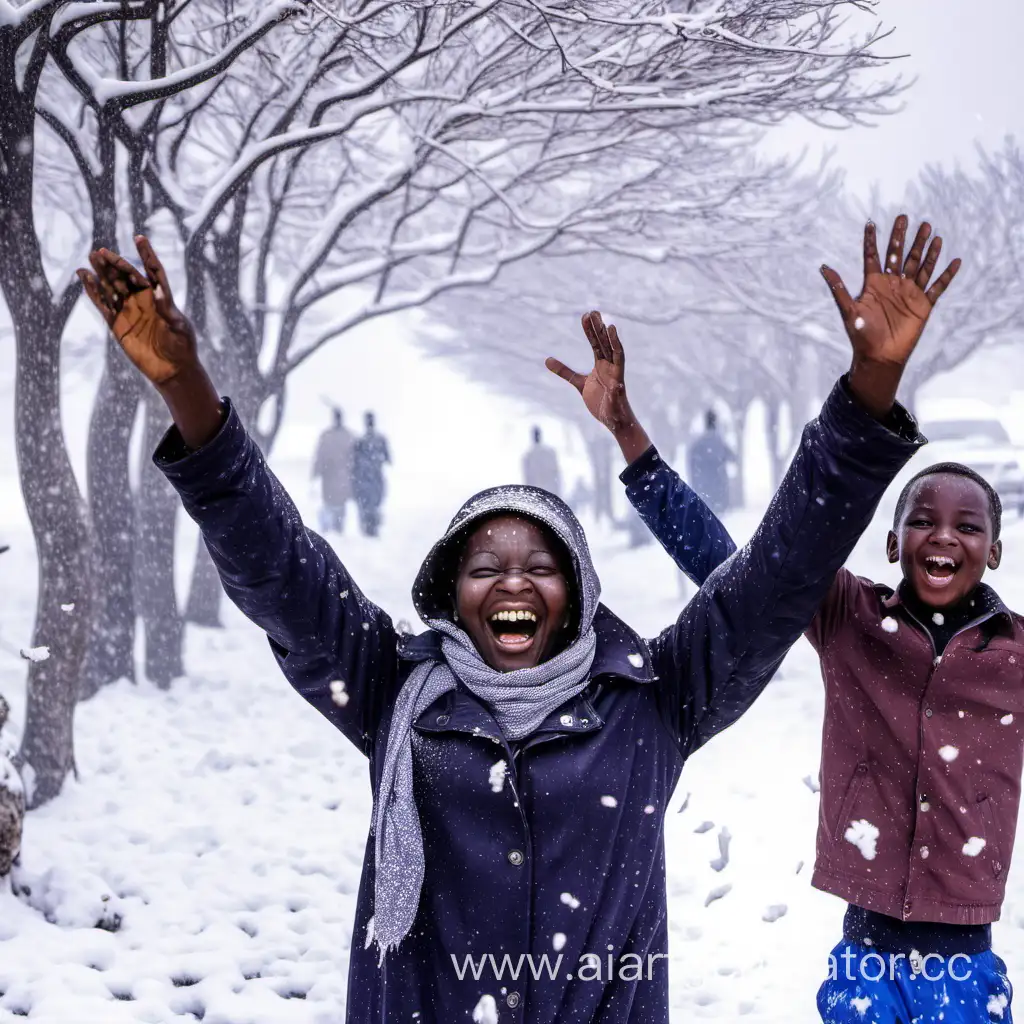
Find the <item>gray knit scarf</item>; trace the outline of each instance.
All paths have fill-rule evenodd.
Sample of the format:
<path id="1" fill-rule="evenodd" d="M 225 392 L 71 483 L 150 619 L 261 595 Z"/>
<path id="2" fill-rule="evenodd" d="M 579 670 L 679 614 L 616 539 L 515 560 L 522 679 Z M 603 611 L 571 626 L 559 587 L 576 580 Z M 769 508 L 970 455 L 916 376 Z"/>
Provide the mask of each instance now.
<path id="1" fill-rule="evenodd" d="M 414 720 L 437 699 L 461 683 L 492 710 L 505 738 L 514 741 L 528 737 L 552 712 L 586 688 L 596 649 L 596 635 L 592 625 L 600 590 L 582 529 L 572 512 L 560 499 L 540 489 L 519 486 L 495 488 L 473 497 L 456 516 L 445 535 L 428 556 L 414 586 L 414 601 L 425 623 L 441 635 L 442 660 L 426 660 L 415 667 L 400 690 L 394 708 L 374 813 L 376 873 L 373 937 L 379 946 L 381 958 L 407 935 L 415 919 L 421 893 L 425 866 L 421 827 L 413 789 Z M 465 540 L 467 526 L 477 520 L 501 512 L 524 514 L 545 524 L 563 542 L 573 558 L 580 608 L 580 629 L 574 642 L 554 657 L 534 667 L 507 672 L 496 671 L 484 662 L 467 633 L 438 613 L 445 603 L 440 591 L 450 592 L 450 579 L 436 579 L 451 562 L 451 547 Z"/>

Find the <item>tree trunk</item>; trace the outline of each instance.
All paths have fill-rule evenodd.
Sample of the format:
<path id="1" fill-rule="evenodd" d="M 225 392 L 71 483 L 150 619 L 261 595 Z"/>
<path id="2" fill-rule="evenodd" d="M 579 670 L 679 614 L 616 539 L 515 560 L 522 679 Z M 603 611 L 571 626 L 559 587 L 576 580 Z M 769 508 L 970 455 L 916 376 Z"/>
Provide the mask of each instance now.
<path id="1" fill-rule="evenodd" d="M 159 688 L 168 689 L 173 679 L 183 674 L 183 624 L 177 605 L 174 578 L 175 523 L 179 502 L 178 495 L 152 462 L 151 455 L 166 428 L 166 416 L 162 404 L 154 393 L 146 396 L 145 430 L 140 461 L 140 484 L 137 508 L 137 537 L 135 567 L 135 584 L 138 614 L 143 618 L 145 639 L 145 675 Z"/>
<path id="2" fill-rule="evenodd" d="M 102 686 L 121 677 L 135 681 L 134 655 L 135 611 L 133 576 L 135 536 L 135 513 L 128 472 L 130 438 L 139 400 L 139 388 L 134 372 L 112 338 L 108 340 L 106 364 L 91 418 L 87 459 L 88 490 L 94 531 L 93 561 L 96 595 L 86 656 L 80 679 L 79 694 L 81 700 L 93 696 Z"/>
<path id="3" fill-rule="evenodd" d="M 781 450 L 781 401 L 773 395 L 765 398 L 766 408 L 766 443 L 768 448 L 771 479 L 771 488 L 773 492 L 777 489 L 784 471 L 783 463 L 783 454 Z"/>
<path id="4" fill-rule="evenodd" d="M 18 760 L 26 783 L 28 805 L 35 808 L 57 795 L 74 764 L 73 721 L 90 612 L 89 517 L 67 454 L 61 423 L 60 390 L 60 346 L 64 327 L 79 291 L 70 287 L 55 301 L 46 275 L 33 218 L 34 126 L 33 96 L 17 87 L 17 40 L 0 32 L 0 285 L 14 329 L 16 347 L 15 434 L 20 486 L 34 536 L 38 560 L 38 592 L 32 648 L 48 647 L 49 658 L 29 661 L 25 725 Z"/>
<path id="5" fill-rule="evenodd" d="M 736 441 L 734 453 L 736 458 L 736 469 L 735 488 L 733 496 L 735 507 L 745 507 L 745 466 L 745 435 L 749 406 L 742 403 L 732 411 L 736 435 Z"/>
<path id="6" fill-rule="evenodd" d="M 614 524 L 612 497 L 612 446 L 607 437 L 600 435 L 591 435 L 586 438 L 585 443 L 593 474 L 593 486 L 594 492 L 593 509 L 595 520 L 600 522 L 603 518 Z"/>
<path id="7" fill-rule="evenodd" d="M 256 360 L 246 360 L 243 353 L 234 353 L 231 358 L 224 357 L 216 361 L 213 368 L 216 380 L 222 394 L 230 394 L 237 413 L 253 434 L 263 391 L 263 383 Z M 220 612 L 223 589 L 216 569 L 200 536 L 197 546 L 184 618 L 187 623 L 210 628 L 222 628 Z M 273 440 L 272 435 L 262 450 L 266 455 Z M 241 337 L 244 331 L 240 328 L 233 336 Z"/>
<path id="8" fill-rule="evenodd" d="M 198 541 L 184 621 L 209 628 L 222 628 L 220 613 L 220 603 L 223 590 L 219 576 L 201 536 Z"/>
<path id="9" fill-rule="evenodd" d="M 89 529 L 87 512 L 68 458 L 61 429 L 59 383 L 59 341 L 62 325 L 52 325 L 52 310 L 39 303 L 34 313 L 25 318 L 30 302 L 23 303 L 20 311 L 8 300 L 15 326 L 17 361 L 15 404 L 16 439 L 20 481 L 37 549 L 39 577 L 36 620 L 31 643 L 33 648 L 49 647 L 49 658 L 29 663 L 26 716 L 19 761 L 26 782 L 28 805 L 35 808 L 59 794 L 66 774 L 74 767 L 73 720 L 90 612 Z"/>

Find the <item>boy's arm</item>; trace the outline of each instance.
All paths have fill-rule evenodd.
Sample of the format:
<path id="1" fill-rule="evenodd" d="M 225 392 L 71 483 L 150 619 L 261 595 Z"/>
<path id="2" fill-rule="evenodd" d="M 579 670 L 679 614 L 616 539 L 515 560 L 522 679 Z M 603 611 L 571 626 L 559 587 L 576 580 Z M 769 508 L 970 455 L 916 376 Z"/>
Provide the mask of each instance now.
<path id="1" fill-rule="evenodd" d="M 388 616 L 362 594 L 331 547 L 320 536 L 306 528 L 292 500 L 271 470 L 230 404 L 226 401 L 227 417 L 219 432 L 206 445 L 190 453 L 173 426 L 156 451 L 154 461 L 177 491 L 188 514 L 198 523 L 227 595 L 248 618 L 266 632 L 282 670 L 298 692 L 367 753 L 385 705 L 392 693 L 397 675 L 397 635 Z"/>
<path id="2" fill-rule="evenodd" d="M 736 550 L 736 546 L 724 525 L 700 497 L 685 483 L 652 446 L 624 470 L 619 479 L 626 485 L 626 496 L 645 524 L 680 569 L 698 586 L 724 561 Z"/>
<path id="3" fill-rule="evenodd" d="M 760 694 L 790 648 L 808 626 L 841 567 L 870 520 L 885 488 L 923 442 L 910 416 L 898 406 L 888 427 L 878 422 L 853 398 L 845 381 L 836 386 L 818 418 L 806 426 L 797 455 L 752 539 L 713 573 L 676 622 L 650 644 L 662 711 L 686 756 L 739 717 Z"/>

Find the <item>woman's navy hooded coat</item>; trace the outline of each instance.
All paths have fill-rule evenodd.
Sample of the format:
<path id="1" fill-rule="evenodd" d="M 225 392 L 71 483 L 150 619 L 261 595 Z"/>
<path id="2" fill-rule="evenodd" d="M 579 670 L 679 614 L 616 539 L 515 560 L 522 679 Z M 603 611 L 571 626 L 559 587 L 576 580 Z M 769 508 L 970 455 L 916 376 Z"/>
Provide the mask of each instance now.
<path id="1" fill-rule="evenodd" d="M 427 867 L 414 930 L 379 966 L 373 943 L 374 843 L 367 841 L 351 950 L 347 1014 L 349 1024 L 454 1023 L 497 1015 L 500 1024 L 666 1024 L 669 1014 L 663 817 L 687 756 L 749 708 L 810 620 L 890 482 L 921 442 L 912 420 L 898 408 L 887 426 L 872 420 L 840 382 L 804 433 L 798 453 L 753 539 L 716 569 L 676 621 L 653 640 L 643 640 L 603 605 L 594 621 L 598 640 L 590 685 L 512 750 L 487 707 L 461 687 L 443 696 L 415 721 L 415 788 Z M 267 634 L 285 676 L 296 690 L 366 754 L 375 795 L 395 696 L 416 661 L 439 656 L 437 636 L 399 637 L 389 617 L 363 596 L 330 546 L 307 527 L 230 406 L 224 427 L 206 446 L 190 454 L 172 429 L 155 456 L 200 528 L 230 598 Z M 699 578 L 720 560 L 727 540 L 700 501 L 688 492 L 694 541 L 693 573 Z M 631 488 L 657 487 L 653 448 L 622 474 Z M 506 763 L 507 782 L 491 786 L 492 766 Z"/>

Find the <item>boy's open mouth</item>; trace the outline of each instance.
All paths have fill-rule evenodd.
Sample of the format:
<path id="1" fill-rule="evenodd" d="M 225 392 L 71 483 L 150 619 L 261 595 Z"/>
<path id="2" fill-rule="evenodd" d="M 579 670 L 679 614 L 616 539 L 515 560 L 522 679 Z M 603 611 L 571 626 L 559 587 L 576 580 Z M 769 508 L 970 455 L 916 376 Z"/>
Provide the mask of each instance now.
<path id="1" fill-rule="evenodd" d="M 531 609 L 504 609 L 493 613 L 488 619 L 488 624 L 499 646 L 509 651 L 520 652 L 531 647 L 539 626 L 539 616 Z"/>
<path id="2" fill-rule="evenodd" d="M 924 558 L 924 567 L 925 575 L 931 585 L 941 587 L 950 584 L 959 568 L 958 564 L 951 556 L 935 555 L 929 555 Z"/>

